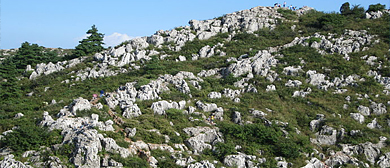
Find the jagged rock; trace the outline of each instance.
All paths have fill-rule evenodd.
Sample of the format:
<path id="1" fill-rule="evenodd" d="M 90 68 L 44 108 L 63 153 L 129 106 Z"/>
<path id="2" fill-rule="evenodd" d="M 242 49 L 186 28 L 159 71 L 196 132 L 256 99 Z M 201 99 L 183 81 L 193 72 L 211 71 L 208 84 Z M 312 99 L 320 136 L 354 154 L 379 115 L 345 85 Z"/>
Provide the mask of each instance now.
<path id="1" fill-rule="evenodd" d="M 374 118 L 371 123 L 369 123 L 368 122 L 367 127 L 371 129 L 377 128 L 378 129 L 382 128 L 381 124 L 380 126 L 379 124 L 376 120 L 376 118 Z"/>
<path id="2" fill-rule="evenodd" d="M 266 92 L 273 91 L 277 90 L 276 89 L 275 85 L 267 85 Z"/>
<path id="3" fill-rule="evenodd" d="M 365 116 L 369 116 L 370 114 L 370 109 L 369 108 L 362 105 L 359 105 L 357 109 L 359 112 L 361 114 Z"/>
<path id="4" fill-rule="evenodd" d="M 261 118 L 265 117 L 267 114 L 261 111 L 257 110 L 252 109 L 254 110 L 251 110 L 249 111 L 254 117 Z"/>
<path id="5" fill-rule="evenodd" d="M 212 145 L 214 145 L 219 142 L 224 142 L 223 137 L 222 139 L 222 134 L 220 133 L 218 128 L 201 127 L 197 126 L 199 127 L 192 127 L 184 128 L 183 131 L 190 136 L 190 138 L 186 140 L 185 141 L 185 142 L 189 147 L 193 149 L 195 153 L 201 152 L 205 149 L 212 149 Z"/>
<path id="6" fill-rule="evenodd" d="M 104 167 L 123 167 L 123 164 L 116 161 L 110 158 L 105 158 L 107 157 L 103 158 L 103 160 L 101 166 Z"/>
<path id="7" fill-rule="evenodd" d="M 202 77 L 206 77 L 213 76 L 219 74 L 219 73 L 221 69 L 217 68 L 213 69 L 207 70 L 203 70 L 197 74 L 197 76 Z"/>
<path id="8" fill-rule="evenodd" d="M 360 113 L 350 113 L 350 115 L 353 119 L 357 121 L 361 124 L 364 123 L 365 119 L 365 117 Z"/>
<path id="9" fill-rule="evenodd" d="M 229 155 L 225 157 L 223 162 L 226 166 L 231 167 L 243 168 L 248 167 L 256 167 L 263 163 L 263 159 L 257 159 L 257 157 L 253 155 L 248 155 L 241 153 L 237 154 L 239 155 Z"/>
<path id="10" fill-rule="evenodd" d="M 375 160 L 379 157 L 380 151 L 380 146 L 377 145 L 380 143 L 376 144 L 372 144 L 371 142 L 367 142 L 362 144 L 356 145 L 350 145 L 348 144 L 342 145 L 343 149 L 342 152 L 350 156 L 353 155 L 364 155 L 366 158 L 371 164 L 375 164 Z"/>
<path id="11" fill-rule="evenodd" d="M 377 19 L 382 17 L 384 13 L 385 12 L 379 11 L 372 11 L 368 13 L 365 13 L 366 20 L 367 19 Z"/>
<path id="12" fill-rule="evenodd" d="M 298 80 L 288 80 L 287 84 L 286 82 L 285 85 L 287 87 L 298 87 L 303 84 L 302 83 L 302 82 Z"/>
<path id="13" fill-rule="evenodd" d="M 17 161 L 14 159 L 14 155 L 11 154 L 9 155 L 4 156 L 3 160 L 0 161 L 0 167 L 3 168 L 32 168 L 32 166 L 26 165 L 23 163 L 19 161 Z"/>
<path id="14" fill-rule="evenodd" d="M 184 109 L 186 102 L 184 101 L 178 102 L 180 103 L 174 102 L 170 102 L 163 100 L 165 101 L 162 101 L 154 102 L 151 107 L 151 108 L 154 112 L 154 114 L 160 115 L 164 115 L 166 114 L 165 111 L 166 110 L 174 108 L 175 109 Z"/>
<path id="15" fill-rule="evenodd" d="M 307 165 L 306 165 L 303 167 L 301 168 L 326 168 L 326 165 L 322 162 L 316 158 L 312 158 L 310 161 L 306 161 L 308 162 Z"/>
<path id="16" fill-rule="evenodd" d="M 307 89 L 298 91 L 294 91 L 293 95 L 291 96 L 294 97 L 306 97 L 306 95 L 310 94 L 312 90 L 311 89 L 309 86 Z"/>
<path id="17" fill-rule="evenodd" d="M 131 154 L 127 148 L 124 148 L 117 145 L 115 141 L 111 138 L 104 138 L 100 133 L 99 138 L 101 142 L 101 145 L 106 151 L 114 153 L 117 153 L 121 155 L 121 157 L 125 158 L 131 155 Z"/>
<path id="18" fill-rule="evenodd" d="M 317 114 L 316 119 L 311 121 L 310 124 L 310 130 L 313 131 L 314 131 L 319 128 L 319 127 L 321 123 L 325 118 L 326 117 L 322 114 Z"/>
<path id="19" fill-rule="evenodd" d="M 215 168 L 214 164 L 210 163 L 208 160 L 204 160 L 200 162 L 197 162 L 193 164 L 188 165 L 187 168 Z"/>
<path id="20" fill-rule="evenodd" d="M 283 73 L 286 75 L 295 76 L 299 76 L 299 73 L 304 71 L 301 69 L 301 66 L 296 67 L 290 66 L 289 67 L 285 67 L 283 70 Z"/>
<path id="21" fill-rule="evenodd" d="M 387 109 L 385 105 L 381 103 L 378 103 L 372 102 L 370 108 L 372 109 L 372 113 L 376 115 L 381 115 L 387 113 Z"/>
<path id="22" fill-rule="evenodd" d="M 218 107 L 217 106 L 217 105 L 213 103 L 211 104 L 205 104 L 202 102 L 201 101 L 197 101 L 196 104 L 196 106 L 200 109 L 205 112 L 211 112 L 216 111 Z"/>
<path id="23" fill-rule="evenodd" d="M 241 113 L 236 111 L 233 113 L 232 120 L 233 122 L 237 124 L 242 124 Z"/>
<path id="24" fill-rule="evenodd" d="M 370 166 L 367 166 L 356 158 L 352 157 L 341 152 L 337 152 L 331 156 L 326 160 L 325 159 L 325 163 L 327 166 L 334 167 L 339 166 L 347 164 L 358 167 L 361 166 L 368 167 Z"/>
<path id="25" fill-rule="evenodd" d="M 188 158 L 178 158 L 175 163 L 177 165 L 184 167 L 187 165 L 192 164 L 190 163 L 197 161 L 190 156 Z M 181 157 L 181 155 L 179 156 Z"/>
<path id="26" fill-rule="evenodd" d="M 134 104 L 130 102 L 126 105 L 125 106 L 121 106 L 124 110 L 122 114 L 123 117 L 128 118 L 132 118 L 137 117 L 141 115 L 142 115 L 142 113 L 140 109 L 137 104 Z"/>
<path id="27" fill-rule="evenodd" d="M 18 113 L 13 117 L 16 119 L 18 119 L 24 116 L 24 114 L 22 113 Z"/>
<path id="28" fill-rule="evenodd" d="M 333 128 L 326 125 L 324 125 L 319 132 L 315 134 L 316 138 L 310 138 L 310 141 L 313 143 L 323 145 L 335 145 L 337 140 L 337 130 L 336 130 Z"/>
<path id="29" fill-rule="evenodd" d="M 80 97 L 76 99 L 71 103 L 69 108 L 70 112 L 74 115 L 76 115 L 76 111 L 89 110 L 90 110 L 92 106 L 90 102 L 88 100 L 81 97 Z"/>
<path id="30" fill-rule="evenodd" d="M 209 98 L 214 99 L 221 98 L 222 96 L 222 94 L 218 92 L 210 92 L 208 95 Z"/>
<path id="31" fill-rule="evenodd" d="M 233 99 L 237 97 L 241 94 L 241 91 L 239 90 L 233 90 L 229 88 L 225 88 L 222 92 L 222 95 L 231 99 Z"/>
<path id="32" fill-rule="evenodd" d="M 382 168 L 390 167 L 390 152 L 389 152 L 387 153 L 386 153 L 382 156 L 380 156 L 378 162 L 377 160 L 377 165 L 378 165 Z"/>
<path id="33" fill-rule="evenodd" d="M 55 168 L 66 168 L 66 167 L 61 161 L 61 159 L 55 156 L 49 156 L 47 161 L 46 161 L 42 164 L 46 167 Z"/>
<path id="34" fill-rule="evenodd" d="M 136 135 L 136 128 L 127 128 L 129 127 L 125 128 L 125 132 L 127 136 L 128 137 L 132 137 Z"/>
<path id="35" fill-rule="evenodd" d="M 325 80 L 326 76 L 323 74 L 318 73 L 315 71 L 310 70 L 306 72 L 307 76 L 309 77 L 308 82 L 310 84 L 316 86 L 318 86 L 318 88 L 326 90 L 330 87 L 334 85 L 334 84 L 329 82 L 329 80 Z"/>

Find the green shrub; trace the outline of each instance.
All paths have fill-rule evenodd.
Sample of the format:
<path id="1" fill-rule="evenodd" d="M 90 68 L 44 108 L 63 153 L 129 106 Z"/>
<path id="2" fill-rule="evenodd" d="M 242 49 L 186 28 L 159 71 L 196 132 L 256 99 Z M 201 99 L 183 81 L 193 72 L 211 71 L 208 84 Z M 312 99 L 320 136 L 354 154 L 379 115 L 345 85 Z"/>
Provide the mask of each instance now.
<path id="1" fill-rule="evenodd" d="M 131 157 L 123 158 L 118 154 L 111 154 L 111 158 L 118 162 L 122 163 L 124 167 L 129 168 L 149 168 L 147 161 L 139 157 Z"/>
<path id="2" fill-rule="evenodd" d="M 315 42 L 320 43 L 322 39 L 317 37 L 312 37 L 308 39 L 305 41 L 309 43 L 310 46 L 313 42 Z"/>
<path id="3" fill-rule="evenodd" d="M 386 5 L 383 5 L 379 3 L 375 5 L 373 4 L 369 5 L 369 7 L 367 11 L 367 12 L 371 12 L 382 11 L 385 9 Z"/>
<path id="4" fill-rule="evenodd" d="M 285 17 L 287 19 L 292 20 L 296 20 L 298 17 L 297 13 L 291 10 L 287 9 L 280 8 L 276 11 L 279 13 L 283 15 L 283 17 Z"/>
<path id="5" fill-rule="evenodd" d="M 13 132 L 7 134 L 1 141 L 1 145 L 2 147 L 6 146 L 10 148 L 18 154 L 20 154 L 25 151 L 30 150 L 37 150 L 42 146 L 49 146 L 54 144 L 61 143 L 62 140 L 62 136 L 60 135 L 60 131 L 53 131 L 49 132 L 47 129 L 31 124 L 26 123 L 21 125 L 18 128 L 13 130 Z"/>

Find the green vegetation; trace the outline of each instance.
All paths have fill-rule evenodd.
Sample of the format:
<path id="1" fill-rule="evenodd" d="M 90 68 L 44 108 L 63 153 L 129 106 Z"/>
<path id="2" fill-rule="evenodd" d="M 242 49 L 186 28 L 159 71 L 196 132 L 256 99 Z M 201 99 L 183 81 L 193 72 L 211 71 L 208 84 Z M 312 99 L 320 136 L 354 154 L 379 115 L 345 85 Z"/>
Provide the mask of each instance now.
<path id="1" fill-rule="evenodd" d="M 368 11 L 367 9 L 367 12 L 371 12 L 382 11 L 385 9 L 386 5 L 383 5 L 379 3 L 377 4 L 373 5 L 375 4 L 369 5 Z"/>
<path id="2" fill-rule="evenodd" d="M 20 155 L 21 154 L 25 151 L 30 150 L 37 150 L 42 146 L 48 146 L 62 142 L 62 136 L 60 135 L 60 131 L 52 131 L 50 132 L 47 130 L 34 124 L 26 123 L 28 124 L 23 124 L 21 125 L 16 129 L 6 135 L 0 142 L 1 142 L 1 146 L 6 146 L 12 149 L 15 153 Z"/>
<path id="3" fill-rule="evenodd" d="M 77 46 L 76 47 L 73 55 L 71 56 L 74 58 L 82 56 L 90 55 L 101 51 L 105 48 L 101 45 L 105 44 L 103 42 L 104 34 L 100 33 L 98 33 L 98 30 L 94 24 L 86 33 L 87 34 L 87 38 L 82 40 L 83 41 L 79 41 L 80 44 Z"/>
<path id="4" fill-rule="evenodd" d="M 275 167 L 274 156 L 282 156 L 299 168 L 307 158 L 301 153 L 311 153 L 313 148 L 325 154 L 329 146 L 312 145 L 309 140 L 315 135 L 309 128 L 309 123 L 319 114 L 324 114 L 327 118 L 322 122 L 339 130 L 343 128 L 347 132 L 360 129 L 362 133 L 354 136 L 347 134 L 338 143 L 355 144 L 378 141 L 379 136 L 389 136 L 390 129 L 386 125 L 390 115 L 374 116 L 366 116 L 366 123 L 360 124 L 348 116 L 356 111 L 358 105 L 370 106 L 368 99 L 358 99 L 357 94 L 367 94 L 374 102 L 388 102 L 390 98 L 383 93 L 383 87 L 372 77 L 366 75 L 369 70 L 374 70 L 383 76 L 390 76 L 389 47 L 390 32 L 388 31 L 390 27 L 388 14 L 376 20 L 361 19 L 365 10 L 358 6 L 350 7 L 349 3 L 344 3 L 340 10 L 341 14 L 312 11 L 299 17 L 293 11 L 280 9 L 278 11 L 284 18 L 297 21 L 293 22 L 286 20 L 278 23 L 275 29 L 262 29 L 253 33 L 238 32 L 232 37 L 227 33 L 221 33 L 207 40 L 195 40 L 186 43 L 182 50 L 174 52 L 167 48 L 173 43 L 165 43 L 160 49 L 150 45 L 147 50 L 155 50 L 171 56 L 163 60 L 154 55 L 151 60 L 141 60 L 135 63 L 144 65 L 138 70 L 133 70 L 110 77 L 73 81 L 71 85 L 61 81 L 72 78 L 73 72 L 93 66 L 92 54 L 101 50 L 103 34 L 97 32 L 97 28 L 93 26 L 87 33 L 92 35 L 82 41 L 71 56 L 63 58 L 38 45 L 25 42 L 14 56 L 7 57 L 0 65 L 1 96 L 0 101 L 0 133 L 9 130 L 15 126 L 20 126 L 1 140 L 0 147 L 8 146 L 18 154 L 26 150 L 39 149 L 40 146 L 49 146 L 60 143 L 62 138 L 57 130 L 50 132 L 35 125 L 42 117 L 42 112 L 47 111 L 53 116 L 63 107 L 70 104 L 73 99 L 79 97 L 90 98 L 101 90 L 112 92 L 128 82 L 137 82 L 134 87 L 138 89 L 164 74 L 176 74 L 180 71 L 199 73 L 201 70 L 226 67 L 235 62 L 226 62 L 226 58 L 246 55 L 251 58 L 259 51 L 289 43 L 296 37 L 306 37 L 318 32 L 323 35 L 329 33 L 343 34 L 345 29 L 358 30 L 367 30 L 369 34 L 377 35 L 378 43 L 368 46 L 370 49 L 349 54 L 350 60 L 345 60 L 343 55 L 335 54 L 320 55 L 316 49 L 299 45 L 282 49 L 277 53 L 284 56 L 277 56 L 279 63 L 273 70 L 279 74 L 279 79 L 272 83 L 264 77 L 257 75 L 248 81 L 257 89 L 259 93 L 241 93 L 240 103 L 233 102 L 230 98 L 211 99 L 206 96 L 211 92 L 220 92 L 225 88 L 238 89 L 233 84 L 243 76 L 235 77 L 231 74 L 221 78 L 207 77 L 200 83 L 201 91 L 190 85 L 191 96 L 178 91 L 171 83 L 167 87 L 171 90 L 158 94 L 162 99 L 176 101 L 186 100 L 187 106 L 194 106 L 197 100 L 207 103 L 214 103 L 224 109 L 224 121 L 216 123 L 223 135 L 224 143 L 217 143 L 212 150 L 205 150 L 201 156 L 190 155 L 198 160 L 217 160 L 222 161 L 225 156 L 239 152 L 268 158 L 264 167 Z M 137 129 L 136 135 L 130 139 L 134 141 L 141 140 L 147 143 L 168 144 L 184 143 L 188 137 L 182 128 L 201 126 L 209 126 L 201 116 L 209 116 L 211 112 L 204 112 L 200 115 L 196 114 L 186 114 L 183 110 L 171 109 L 166 110 L 166 115 L 155 115 L 150 107 L 153 101 L 136 101 L 142 112 L 141 116 L 129 119 L 122 118 L 125 123 L 121 126 L 115 125 L 117 132 L 99 132 L 108 137 L 114 138 L 119 146 L 126 148 L 130 145 L 121 129 L 128 127 Z M 356 74 L 365 79 L 357 82 L 357 85 L 341 87 L 348 92 L 341 94 L 333 94 L 334 88 L 324 91 L 305 82 L 306 76 L 303 72 L 297 76 L 288 76 L 281 73 L 286 66 L 301 66 L 303 71 L 315 70 L 319 73 L 326 74 L 329 79 Z M 34 65 L 41 63 L 55 62 L 86 55 L 88 60 L 69 69 L 39 77 L 35 80 L 27 80 L 28 72 L 24 72 L 27 64 Z M 196 60 L 192 60 L 192 54 L 197 54 L 201 48 L 207 45 L 213 47 L 222 42 L 224 47 L 216 47 L 227 55 Z M 117 154 L 109 154 L 112 158 L 128 167 L 148 167 L 145 156 L 122 158 Z M 171 154 L 165 151 L 155 150 L 151 153 L 159 162 L 158 167 L 177 167 Z M 76 117 L 86 117 L 98 113 L 100 122 L 112 119 L 107 113 L 108 107 L 102 98 L 100 103 L 104 104 L 104 108 L 100 110 L 94 108 L 90 110 L 78 111 Z M 66 161 L 73 150 L 72 144 L 65 144 L 59 150 L 53 152 Z M 382 63 L 381 69 L 367 65 L 361 57 L 366 55 L 379 57 L 377 61 Z M 238 125 L 230 121 L 234 111 L 241 112 L 243 120 L 253 124 Z M 253 109 L 267 112 L 266 119 L 275 123 L 265 125 L 265 119 L 256 118 L 248 112 Z M 305 89 L 310 87 L 313 91 L 305 97 L 291 97 L 294 91 Z M 380 130 L 365 127 L 375 117 L 384 128 Z M 299 80 L 304 83 L 296 88 L 284 87 L 287 80 Z M 383 10 L 385 5 L 371 5 L 367 11 Z M 342 109 L 347 95 L 353 100 L 348 105 L 349 109 Z M 271 92 L 264 92 L 269 84 L 274 84 L 278 90 Z M 311 44 L 322 40 L 313 36 L 306 41 Z M 174 61 L 182 54 L 188 61 L 178 62 Z M 14 119 L 15 114 L 20 112 L 26 115 L 21 119 Z M 59 102 L 54 105 L 46 105 L 42 102 L 49 102 L 54 99 Z M 123 112 L 118 106 L 114 111 L 119 115 Z M 275 120 L 288 123 L 288 125 L 276 124 Z M 170 139 L 168 143 L 163 135 L 168 135 Z M 31 97 L 24 96 L 31 92 L 35 92 Z M 199 120 L 190 121 L 189 117 Z M 390 150 L 388 146 L 381 150 Z M 264 111 L 272 108 L 272 112 Z M 337 145 L 330 148 L 338 149 Z M 125 45 L 130 42 L 125 42 L 120 45 Z M 290 29 L 295 25 L 295 30 Z M 237 144 L 242 148 L 236 148 Z M 178 27 L 178 31 L 183 29 Z M 300 130 L 299 135 L 296 130 Z"/>

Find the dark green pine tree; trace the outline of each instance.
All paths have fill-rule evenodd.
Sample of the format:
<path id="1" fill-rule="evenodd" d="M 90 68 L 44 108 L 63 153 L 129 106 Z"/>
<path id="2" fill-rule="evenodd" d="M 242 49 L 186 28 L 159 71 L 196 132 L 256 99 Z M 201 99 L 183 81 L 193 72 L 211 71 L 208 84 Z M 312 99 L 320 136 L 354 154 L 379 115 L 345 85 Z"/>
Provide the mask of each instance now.
<path id="1" fill-rule="evenodd" d="M 94 24 L 90 29 L 86 32 L 88 36 L 87 38 L 82 40 L 83 41 L 79 41 L 80 45 L 76 46 L 73 56 L 74 58 L 82 56 L 90 55 L 101 51 L 104 50 L 103 43 L 104 34 L 100 33 L 98 33 L 98 30 Z"/>

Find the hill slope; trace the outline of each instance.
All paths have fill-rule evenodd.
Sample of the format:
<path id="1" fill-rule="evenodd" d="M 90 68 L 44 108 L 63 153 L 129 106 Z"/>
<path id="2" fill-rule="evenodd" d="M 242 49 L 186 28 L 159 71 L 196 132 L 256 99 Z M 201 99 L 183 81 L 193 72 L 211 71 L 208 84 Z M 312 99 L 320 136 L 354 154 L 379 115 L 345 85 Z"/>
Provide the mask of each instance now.
<path id="1" fill-rule="evenodd" d="M 17 83 L 19 96 L 2 99 L 0 128 L 3 133 L 1 141 L 2 155 L 1 167 L 13 165 L 43 167 L 173 167 L 323 167 L 327 166 L 388 167 L 390 156 L 388 143 L 390 124 L 388 111 L 390 103 L 389 35 L 389 11 L 367 13 L 364 17 L 356 14 L 344 15 L 333 13 L 328 14 L 316 11 L 308 7 L 294 11 L 282 8 L 256 7 L 251 9 L 236 12 L 205 21 L 191 20 L 189 26 L 163 31 L 158 31 L 152 36 L 133 39 L 118 46 L 93 55 L 55 63 L 41 63 L 34 68 L 27 66 L 25 75 Z M 4 87 L 8 80 L 3 80 Z"/>

